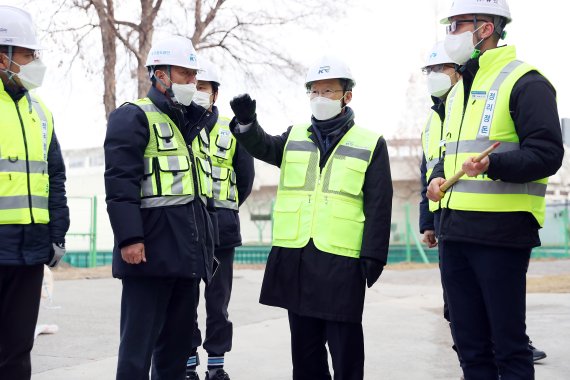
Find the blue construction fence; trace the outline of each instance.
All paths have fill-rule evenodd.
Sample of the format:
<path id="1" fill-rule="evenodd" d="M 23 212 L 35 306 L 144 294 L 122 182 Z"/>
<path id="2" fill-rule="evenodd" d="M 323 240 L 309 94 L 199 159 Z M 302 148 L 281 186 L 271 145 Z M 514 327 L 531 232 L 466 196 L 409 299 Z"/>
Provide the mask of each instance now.
<path id="1" fill-rule="evenodd" d="M 236 264 L 257 265 L 266 263 L 271 246 L 265 245 L 261 246 L 244 246 L 236 248 L 235 261 Z M 415 246 L 409 247 L 402 245 L 392 245 L 389 250 L 388 263 L 415 262 L 420 263 L 425 261 L 419 250 Z M 533 250 L 532 258 L 541 258 L 570 259 L 570 254 L 568 246 L 555 246 L 551 247 L 541 247 Z M 90 253 L 86 251 L 67 252 L 63 260 L 72 266 L 81 268 L 90 267 Z M 108 251 L 98 251 L 95 260 L 97 266 L 111 265 L 112 261 L 112 252 Z M 437 249 L 425 249 L 424 252 L 429 263 L 438 263 L 438 253 Z"/>

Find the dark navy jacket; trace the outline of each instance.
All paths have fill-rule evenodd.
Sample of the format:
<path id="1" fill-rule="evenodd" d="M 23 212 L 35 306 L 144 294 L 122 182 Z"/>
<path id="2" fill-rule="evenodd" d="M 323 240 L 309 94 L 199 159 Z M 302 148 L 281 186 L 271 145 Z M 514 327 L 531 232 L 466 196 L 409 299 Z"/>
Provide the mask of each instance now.
<path id="1" fill-rule="evenodd" d="M 52 242 L 63 243 L 70 224 L 69 212 L 65 190 L 65 182 L 66 178 L 64 162 L 55 132 L 54 132 L 51 140 L 47 158 L 48 162 L 49 185 L 50 187 L 48 203 L 50 222 L 47 224 L 10 225 L 0 225 L 0 265 L 30 265 L 45 264 L 50 260 Z M 12 93 L 9 89 L 5 89 L 15 102 L 19 100 L 25 95 L 25 91 Z M 20 131 L 22 127 L 18 124 L 13 126 Z"/>
<path id="2" fill-rule="evenodd" d="M 235 152 L 233 158 L 233 167 L 236 174 L 239 205 L 240 207 L 250 195 L 253 185 L 255 174 L 253 158 L 243 147 L 240 143 L 237 143 Z M 217 221 L 219 240 L 219 244 L 216 248 L 216 251 L 224 250 L 238 246 L 242 244 L 240 229 L 239 213 L 234 210 L 223 208 L 216 208 L 215 212 Z M 213 105 L 211 113 L 204 109 L 204 114 L 199 120 L 198 124 L 206 128 L 210 134 L 218 119 L 219 113 L 217 107 Z"/>
<path id="3" fill-rule="evenodd" d="M 490 179 L 518 183 L 524 183 L 551 176 L 561 167 L 564 153 L 561 130 L 556 101 L 556 92 L 546 78 L 536 71 L 531 71 L 523 76 L 515 83 L 510 97 L 509 108 L 520 142 L 520 150 L 500 153 L 489 154 L 490 164 L 487 174 Z M 441 216 L 440 241 L 455 241 L 525 249 L 540 246 L 539 231 L 540 227 L 532 214 L 527 212 L 480 212 L 456 210 L 443 208 Z M 479 66 L 478 59 L 470 59 L 462 69 L 465 95 L 465 101 L 469 101 L 471 88 Z M 444 156 L 434 169 L 430 179 L 440 177 L 444 178 Z"/>
<path id="4" fill-rule="evenodd" d="M 212 273 L 213 251 L 213 228 L 205 205 L 198 199 L 185 205 L 140 209 L 140 185 L 144 169 L 143 160 L 144 152 L 149 140 L 149 128 L 145 113 L 136 105 L 127 103 L 112 112 L 109 118 L 106 137 L 104 145 L 106 165 L 105 180 L 107 209 L 115 237 L 115 245 L 113 255 L 113 276 L 120 278 L 131 276 L 145 276 L 199 278 L 210 279 Z M 188 146 L 199 131 L 192 129 L 193 122 L 202 114 L 199 106 L 181 107 L 175 106 L 170 99 L 152 86 L 147 95 L 153 103 L 176 123 Z M 135 265 L 128 264 L 121 259 L 120 248 L 138 242 L 144 242 L 147 262 Z"/>

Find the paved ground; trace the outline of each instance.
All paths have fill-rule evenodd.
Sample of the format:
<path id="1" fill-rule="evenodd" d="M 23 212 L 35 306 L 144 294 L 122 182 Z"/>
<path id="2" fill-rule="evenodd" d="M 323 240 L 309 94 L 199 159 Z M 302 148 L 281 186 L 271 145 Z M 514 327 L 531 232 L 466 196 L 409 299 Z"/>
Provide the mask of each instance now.
<path id="1" fill-rule="evenodd" d="M 438 270 L 434 268 L 402 271 L 385 270 L 379 284 L 368 290 L 363 324 L 366 338 L 366 379 L 406 380 L 459 379 L 460 371 L 451 344 L 449 329 L 441 316 L 442 304 Z M 113 380 L 117 356 L 121 282 L 113 279 L 56 281 L 53 304 L 61 308 L 41 308 L 39 323 L 57 323 L 60 329 L 55 335 L 39 335 L 33 353 L 33 380 Z M 262 306 L 257 302 L 263 271 L 257 270 L 236 270 L 233 296 L 230 311 L 234 326 L 234 349 L 226 358 L 226 368 L 234 380 L 247 379 L 262 379 L 283 380 L 291 378 L 288 325 L 285 310 Z M 527 326 L 529 334 L 537 346 L 547 352 L 548 358 L 536 366 L 536 379 L 553 380 L 569 379 L 570 364 L 567 355 L 570 350 L 570 294 L 528 294 Z M 570 274 L 570 260 L 562 261 L 532 262 L 528 276 Z"/>

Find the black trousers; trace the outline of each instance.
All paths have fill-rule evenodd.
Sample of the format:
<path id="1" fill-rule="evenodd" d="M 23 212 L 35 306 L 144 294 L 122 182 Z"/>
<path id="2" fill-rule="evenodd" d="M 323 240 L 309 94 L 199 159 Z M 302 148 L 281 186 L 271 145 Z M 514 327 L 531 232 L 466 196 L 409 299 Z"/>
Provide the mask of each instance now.
<path id="1" fill-rule="evenodd" d="M 222 356 L 232 348 L 233 327 L 232 323 L 228 318 L 228 307 L 231 295 L 233 279 L 233 265 L 235 248 L 229 248 L 220 250 L 216 249 L 215 254 L 219 261 L 219 265 L 216 272 L 211 281 L 205 288 L 204 293 L 206 312 L 206 332 L 203 347 L 210 356 Z M 194 331 L 193 347 L 195 351 L 202 341 L 197 319 L 196 318 Z M 198 288 L 198 303 L 200 293 Z"/>
<path id="2" fill-rule="evenodd" d="M 322 319 L 302 316 L 289 312 L 289 321 L 291 333 L 291 345 L 293 369 L 293 380 L 331 380 L 325 343 L 329 347 L 334 373 L 334 380 L 362 380 L 364 376 L 364 345 L 362 323 L 354 323 L 330 321 Z"/>
<path id="3" fill-rule="evenodd" d="M 532 353 L 529 348 L 525 322 L 526 312 L 526 275 L 531 249 L 517 249 L 458 242 L 443 242 L 440 247 L 442 281 L 446 292 L 451 322 L 452 335 L 460 357 L 464 375 L 466 380 L 488 380 L 501 378 L 501 380 L 527 380 L 534 379 L 534 371 Z"/>
<path id="4" fill-rule="evenodd" d="M 143 277 L 130 277 L 122 279 L 123 287 L 121 303 L 120 340 L 118 359 L 117 380 L 148 380 L 152 357 L 152 380 L 184 380 L 185 376 L 186 361 L 191 351 L 191 347 L 188 343 L 192 339 L 193 325 L 187 322 L 195 320 L 196 316 L 195 294 L 198 280 L 194 279 Z"/>
<path id="5" fill-rule="evenodd" d="M 0 326 L 2 326 L 0 333 L 0 379 L 21 380 L 29 380 L 31 376 L 31 364 L 30 355 L 34 342 L 34 333 L 38 317 L 41 294 L 44 266 L 42 264 L 31 266 L 0 266 Z"/>

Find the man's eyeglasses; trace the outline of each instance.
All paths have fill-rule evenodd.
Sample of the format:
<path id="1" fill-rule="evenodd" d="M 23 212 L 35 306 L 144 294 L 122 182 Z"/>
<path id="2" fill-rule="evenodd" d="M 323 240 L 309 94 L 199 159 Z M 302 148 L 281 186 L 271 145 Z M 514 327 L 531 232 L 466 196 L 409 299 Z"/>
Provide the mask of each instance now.
<path id="1" fill-rule="evenodd" d="M 422 72 L 426 75 L 428 75 L 433 72 L 437 73 L 442 72 L 443 72 L 444 68 L 448 67 L 451 68 L 455 68 L 455 65 L 451 64 L 439 64 L 435 65 L 429 66 L 422 68 Z"/>
<path id="2" fill-rule="evenodd" d="M 335 90 L 327 89 L 322 91 L 312 90 L 307 90 L 307 95 L 311 98 L 317 97 L 320 96 L 328 98 L 330 98 L 337 92 L 342 92 L 345 90 Z"/>
<path id="3" fill-rule="evenodd" d="M 36 60 L 41 58 L 41 50 L 21 49 L 17 48 L 13 50 L 13 54 L 18 54 L 32 60 Z"/>
<path id="4" fill-rule="evenodd" d="M 476 17 L 472 18 L 474 19 L 464 20 L 456 20 L 452 21 L 449 25 L 446 26 L 446 33 L 449 34 L 453 33 L 458 29 L 460 24 L 465 23 L 473 23 L 475 26 L 477 22 L 492 22 L 492 21 L 484 19 L 479 19 Z"/>

